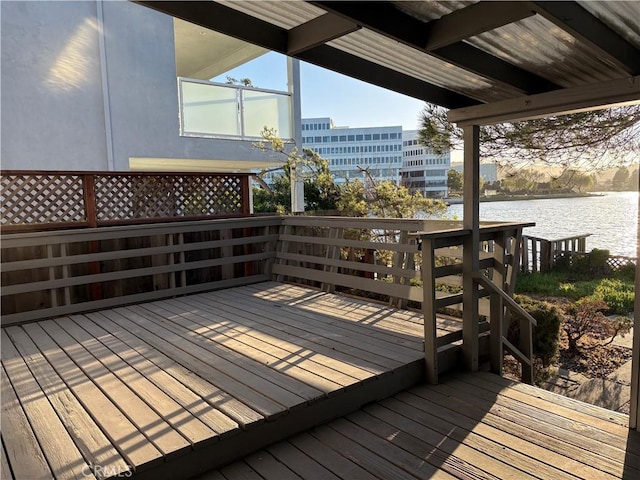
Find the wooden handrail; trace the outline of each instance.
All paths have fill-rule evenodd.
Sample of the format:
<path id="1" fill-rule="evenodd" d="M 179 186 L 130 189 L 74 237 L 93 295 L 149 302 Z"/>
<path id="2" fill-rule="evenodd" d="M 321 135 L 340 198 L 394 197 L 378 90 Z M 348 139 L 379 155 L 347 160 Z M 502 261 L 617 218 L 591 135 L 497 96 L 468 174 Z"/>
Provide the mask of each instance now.
<path id="1" fill-rule="evenodd" d="M 532 326 L 537 326 L 537 320 L 527 312 L 510 296 L 496 285 L 482 272 L 475 272 L 473 277 L 480 285 L 491 293 L 498 294 L 505 303 L 516 313 L 522 316 L 530 322 Z"/>

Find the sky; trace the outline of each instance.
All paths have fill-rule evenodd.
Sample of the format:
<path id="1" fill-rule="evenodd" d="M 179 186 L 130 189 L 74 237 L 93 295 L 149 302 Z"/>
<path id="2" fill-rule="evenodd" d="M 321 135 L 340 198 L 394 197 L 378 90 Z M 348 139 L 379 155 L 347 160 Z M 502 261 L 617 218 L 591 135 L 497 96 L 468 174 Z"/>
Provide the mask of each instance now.
<path id="1" fill-rule="evenodd" d="M 302 118 L 331 117 L 337 126 L 359 127 L 400 126 L 405 130 L 417 130 L 419 125 L 418 117 L 425 103 L 404 95 L 371 85 L 305 62 L 301 62 L 301 96 Z M 237 79 L 250 78 L 255 87 L 287 91 L 286 57 L 273 51 L 213 79 L 217 82 L 225 82 L 227 75 Z"/>

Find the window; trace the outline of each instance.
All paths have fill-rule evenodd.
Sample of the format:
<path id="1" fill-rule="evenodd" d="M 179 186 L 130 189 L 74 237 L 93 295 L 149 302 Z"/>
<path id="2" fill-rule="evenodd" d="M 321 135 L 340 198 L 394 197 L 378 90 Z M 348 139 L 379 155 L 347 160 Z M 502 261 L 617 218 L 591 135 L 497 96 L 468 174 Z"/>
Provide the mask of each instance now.
<path id="1" fill-rule="evenodd" d="M 364 140 L 367 141 L 371 141 L 371 134 L 365 134 L 364 136 Z"/>
<path id="2" fill-rule="evenodd" d="M 355 138 L 354 135 L 348 135 L 347 139 L 351 142 L 354 141 Z"/>
<path id="3" fill-rule="evenodd" d="M 398 137 L 397 138 L 397 133 L 390 133 L 389 135 L 390 139 L 397 139 Z"/>
<path id="4" fill-rule="evenodd" d="M 363 135 L 356 135 L 356 141 L 363 141 Z"/>
<path id="5" fill-rule="evenodd" d="M 345 142 L 347 139 L 346 135 L 342 135 L 338 137 L 340 142 Z"/>
<path id="6" fill-rule="evenodd" d="M 321 137 L 317 136 L 318 137 L 314 137 L 314 142 L 317 143 L 321 143 L 322 140 Z"/>
<path id="7" fill-rule="evenodd" d="M 331 142 L 337 142 L 338 140 L 338 136 L 331 136 Z"/>
<path id="8" fill-rule="evenodd" d="M 380 140 L 380 134 L 373 134 L 373 140 Z"/>
<path id="9" fill-rule="evenodd" d="M 382 133 L 380 137 L 381 139 L 382 140 L 388 140 L 389 138 L 389 134 L 387 133 L 383 133 L 383 135 Z"/>

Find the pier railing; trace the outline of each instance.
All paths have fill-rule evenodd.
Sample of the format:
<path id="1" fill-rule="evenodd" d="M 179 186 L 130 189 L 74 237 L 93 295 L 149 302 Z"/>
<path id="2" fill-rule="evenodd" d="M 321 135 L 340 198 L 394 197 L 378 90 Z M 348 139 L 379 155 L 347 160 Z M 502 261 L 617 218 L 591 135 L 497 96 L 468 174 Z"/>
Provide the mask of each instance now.
<path id="1" fill-rule="evenodd" d="M 556 239 L 547 239 L 539 237 L 529 236 L 523 236 L 521 254 L 522 256 L 520 264 L 523 271 L 528 272 L 546 272 L 551 270 L 555 265 L 556 261 L 561 255 L 577 253 L 586 254 L 586 238 L 592 234 L 584 234 L 574 236 Z"/>
<path id="2" fill-rule="evenodd" d="M 560 259 L 567 261 L 569 265 L 573 264 L 578 258 L 582 258 L 589 253 L 586 247 L 586 238 L 592 234 L 583 234 L 569 237 L 551 240 L 538 237 L 528 236 L 522 236 L 521 260 L 520 263 L 522 271 L 527 272 L 547 272 L 552 270 Z M 628 265 L 636 265 L 637 258 L 615 255 L 609 255 L 606 261 L 608 268 L 612 273 Z"/>

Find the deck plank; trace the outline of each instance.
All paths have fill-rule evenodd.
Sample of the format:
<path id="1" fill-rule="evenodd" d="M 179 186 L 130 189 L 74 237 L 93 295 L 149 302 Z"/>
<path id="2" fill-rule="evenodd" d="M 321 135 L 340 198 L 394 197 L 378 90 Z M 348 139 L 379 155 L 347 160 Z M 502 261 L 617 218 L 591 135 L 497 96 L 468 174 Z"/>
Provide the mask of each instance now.
<path id="1" fill-rule="evenodd" d="M 2 335 L 1 349 L 2 363 L 25 413 L 50 467 L 53 476 L 62 480 L 74 480 L 86 474 L 87 478 L 94 478 L 86 462 L 46 397 L 21 356 L 7 335 Z"/>
<path id="2" fill-rule="evenodd" d="M 262 292 L 266 295 L 248 295 L 248 289 L 241 289 L 230 293 L 238 299 L 241 294 L 245 299 L 246 303 L 253 302 L 263 308 L 271 309 L 275 308 L 282 313 L 286 312 L 322 325 L 330 325 L 333 330 L 343 331 L 348 335 L 354 335 L 367 338 L 367 344 L 382 348 L 385 355 L 391 343 L 398 354 L 405 354 L 411 357 L 415 355 L 415 351 L 422 351 L 423 330 L 417 327 L 411 334 L 402 334 L 395 330 L 384 328 L 377 324 L 371 324 L 367 315 L 356 315 L 346 316 L 339 313 L 334 310 L 324 311 L 315 308 L 315 296 L 313 302 L 307 301 L 304 298 L 288 303 L 283 296 L 269 289 Z M 393 314 L 394 310 L 388 307 L 382 307 L 378 315 L 389 316 Z M 308 290 L 306 295 L 317 295 L 313 290 Z M 331 295 L 320 291 L 318 297 Z M 267 300 L 268 296 L 271 296 L 272 300 Z"/>
<path id="3" fill-rule="evenodd" d="M 23 328 L 66 384 L 101 428 L 105 434 L 115 445 L 131 467 L 138 471 L 145 467 L 150 467 L 162 461 L 162 454 L 110 400 L 85 374 L 47 334 L 40 323 L 25 324 Z"/>
<path id="4" fill-rule="evenodd" d="M 314 400 L 325 395 L 322 391 L 286 374 L 280 372 L 250 356 L 238 353 L 219 342 L 214 341 L 196 332 L 182 321 L 173 321 L 176 315 L 168 315 L 172 318 L 165 318 L 166 312 L 155 303 L 140 306 L 153 315 L 143 314 L 157 325 L 193 343 L 199 351 L 207 351 L 216 358 L 216 366 L 228 372 L 238 379 L 245 380 L 247 385 L 255 386 L 268 393 L 277 401 L 288 408 L 298 405 L 306 401 Z M 266 382 L 261 385 L 257 382 Z"/>
<path id="5" fill-rule="evenodd" d="M 542 445 L 549 450 L 568 456 L 589 467 L 618 475 L 621 471 L 621 453 L 610 449 L 596 441 L 582 438 L 579 434 L 546 423 L 544 419 L 530 417 L 527 413 L 514 413 L 511 409 L 502 407 L 489 400 L 484 400 L 475 396 L 475 391 L 471 389 L 453 389 L 448 384 L 431 389 L 417 389 L 416 393 L 422 397 L 446 407 L 453 408 L 459 412 L 468 412 L 475 407 L 479 407 L 479 414 L 483 415 L 483 422 L 489 423 L 492 419 L 488 417 L 487 413 L 493 414 L 506 422 L 497 423 L 502 429 L 515 435 L 519 432 L 525 438 L 530 438 L 532 442 L 537 438 L 541 438 Z M 616 456 L 616 452 L 619 459 L 612 459 L 611 455 Z M 468 401 L 460 399 L 473 399 Z"/>
<path id="6" fill-rule="evenodd" d="M 6 480 L 14 480 L 7 458 L 5 451 L 4 445 L 0 445 L 0 478 Z"/>
<path id="7" fill-rule="evenodd" d="M 112 329 L 108 332 L 85 316 L 81 326 L 136 370 L 177 402 L 187 411 L 204 423 L 216 434 L 211 439 L 218 439 L 221 434 L 238 428 L 238 424 L 195 393 L 164 370 L 149 360 L 136 350 L 117 338 Z"/>
<path id="8" fill-rule="evenodd" d="M 423 323 L 422 314 L 416 311 L 395 309 L 389 306 L 346 295 L 333 295 L 315 291 L 296 286 L 283 287 L 275 282 L 269 290 L 252 288 L 248 285 L 245 291 L 250 291 L 259 298 L 283 301 L 301 308 L 333 314 L 337 314 L 356 321 L 366 320 L 369 324 L 383 327 L 393 334 L 405 334 L 422 336 Z M 438 318 L 438 329 L 440 334 L 448 333 L 461 330 L 462 326 L 460 321 Z"/>
<path id="9" fill-rule="evenodd" d="M 511 449 L 521 452 L 545 462 L 547 466 L 537 467 L 536 470 L 548 470 L 548 465 L 555 468 L 550 471 L 553 478 L 567 478 L 566 472 L 571 472 L 583 478 L 611 480 L 615 477 L 566 456 L 566 451 L 561 443 L 555 449 L 549 437 L 507 422 L 483 409 L 466 404 L 458 410 L 456 400 L 449 397 L 441 398 L 442 402 L 437 402 L 438 397 L 417 396 L 418 388 L 411 391 L 399 394 L 385 403 L 384 407 L 432 427 L 440 424 L 445 429 L 461 429 L 474 435 L 459 436 L 456 433 L 453 437 L 461 441 L 473 441 L 476 435 L 494 444 L 497 448 Z M 479 449 L 483 445 L 476 442 Z M 424 421 L 420 420 L 424 415 Z"/>
<path id="10" fill-rule="evenodd" d="M 269 318 L 264 315 L 255 314 L 236 309 L 219 302 L 207 295 L 198 297 L 193 304 L 204 311 L 218 315 L 224 320 L 240 325 L 252 332 L 257 332 L 261 335 L 267 335 L 271 338 L 284 340 L 293 345 L 294 351 L 298 351 L 297 347 L 304 348 L 311 352 L 316 352 L 328 359 L 334 359 L 342 364 L 355 368 L 347 370 L 354 377 L 362 376 L 362 379 L 385 372 L 386 368 L 379 364 L 378 357 L 370 354 L 364 350 L 342 344 L 336 344 L 323 336 L 310 333 L 296 325 L 295 322 L 289 322 L 280 318 L 275 319 Z"/>
<path id="11" fill-rule="evenodd" d="M 219 332 L 213 327 L 222 325 L 213 323 L 211 319 L 192 310 L 188 312 L 172 306 L 170 302 L 162 302 L 153 305 L 153 313 L 164 314 L 169 318 L 179 317 L 185 326 L 206 339 L 224 346 L 239 354 L 258 362 L 308 385 L 316 390 L 315 396 L 320 397 L 322 393 L 336 392 L 357 381 L 356 379 L 325 368 L 321 365 L 314 362 L 310 362 L 300 356 L 292 356 L 287 352 L 268 343 L 261 342 L 253 337 L 245 336 L 234 332 L 229 335 Z"/>
<path id="12" fill-rule="evenodd" d="M 111 371 L 99 362 L 89 349 L 80 344 L 54 321 L 48 321 L 40 323 L 46 331 L 81 369 L 131 420 L 136 426 L 162 453 L 164 457 L 184 453 L 180 451 L 190 448 L 189 442 L 176 431 Z"/>
<path id="13" fill-rule="evenodd" d="M 283 413 L 283 406 L 242 383 L 231 376 L 216 369 L 197 354 L 191 351 L 191 346 L 190 342 L 180 340 L 171 336 L 165 330 L 165 336 L 159 328 L 159 335 L 144 327 L 146 324 L 144 318 L 133 311 L 119 309 L 102 312 L 107 317 L 119 326 L 134 334 L 154 348 L 168 355 L 174 361 L 207 380 L 260 414 L 264 418 L 271 418 Z"/>
<path id="14" fill-rule="evenodd" d="M 509 398 L 502 389 L 496 398 L 495 393 L 488 391 L 483 391 L 475 383 L 475 379 L 469 377 L 466 382 L 451 381 L 447 386 L 473 394 L 478 402 L 483 402 L 494 410 L 501 409 L 501 414 L 504 418 L 516 416 L 524 416 L 530 423 L 532 429 L 552 436 L 557 435 L 564 439 L 567 448 L 575 447 L 576 454 L 581 451 L 598 453 L 600 464 L 608 459 L 621 465 L 626 462 L 628 466 L 637 469 L 640 476 L 640 457 L 627 450 L 626 431 L 624 436 L 614 435 L 597 427 L 603 422 L 594 419 L 593 423 L 578 421 L 573 415 L 577 412 L 570 411 L 562 412 L 562 407 L 551 409 L 549 405 L 540 406 L 531 404 L 522 400 L 517 401 Z"/>
<path id="15" fill-rule="evenodd" d="M 39 350 L 25 331 L 18 327 L 8 327 L 5 331 L 36 378 L 46 396 L 62 422 L 89 465 L 101 465 L 105 471 L 126 473 L 129 469 L 127 463 L 69 389 L 64 382 Z M 100 472 L 96 472 L 96 476 L 100 478 Z"/>
<path id="16" fill-rule="evenodd" d="M 131 306 L 126 309 L 128 315 L 133 313 L 138 315 L 136 323 L 153 333 L 170 341 L 173 346 L 195 355 L 217 371 L 226 375 L 242 385 L 244 389 L 250 388 L 274 402 L 279 413 L 290 406 L 298 405 L 315 396 L 319 392 L 315 392 L 306 398 L 288 389 L 281 385 L 283 379 L 268 375 L 273 373 L 260 367 L 262 366 L 229 352 L 218 345 L 214 345 L 201 339 L 176 323 L 162 322 L 162 318 L 145 307 Z M 251 367 L 255 367 L 260 373 L 254 372 Z M 299 385 L 294 385 L 292 389 Z"/>
<path id="17" fill-rule="evenodd" d="M 263 451 L 251 455 L 245 458 L 246 463 L 265 480 L 300 480 L 301 477 L 296 474 L 286 466 L 273 457 L 270 453 Z"/>
<path id="18" fill-rule="evenodd" d="M 384 362 L 383 366 L 392 368 L 414 360 L 420 355 L 421 349 L 411 348 L 400 344 L 402 340 L 381 340 L 370 335 L 360 327 L 337 317 L 330 318 L 325 315 L 311 313 L 297 310 L 293 307 L 279 306 L 265 302 L 254 303 L 245 296 L 237 296 L 238 292 L 230 292 L 229 296 L 223 297 L 216 292 L 211 292 L 207 296 L 235 308 L 255 315 L 268 314 L 284 323 L 292 322 L 296 326 L 314 334 L 326 337 L 330 332 L 332 342 L 339 343 L 366 350 L 372 358 L 380 357 L 378 362 Z M 413 345 L 418 344 L 414 338 Z"/>
<path id="19" fill-rule="evenodd" d="M 107 311 L 84 314 L 98 325 L 103 327 L 124 343 L 199 396 L 210 405 L 219 410 L 237 424 L 229 423 L 221 419 L 221 435 L 230 431 L 236 432 L 238 425 L 245 429 L 258 425 L 265 421 L 265 417 L 254 409 L 251 408 L 215 385 L 213 381 L 207 381 L 212 370 L 194 362 L 191 369 L 178 363 L 176 356 L 170 357 L 120 325 L 112 321 L 112 315 L 119 319 L 120 315 Z"/>
<path id="20" fill-rule="evenodd" d="M 226 318 L 220 315 L 220 311 L 196 302 L 188 304 L 181 302 L 179 298 L 172 301 L 183 308 L 190 307 L 190 312 L 205 320 L 201 321 L 195 319 L 200 325 L 218 334 L 234 338 L 252 345 L 258 343 L 260 348 L 290 362 L 294 362 L 312 372 L 338 383 L 369 379 L 373 372 L 361 368 L 355 367 L 348 363 L 327 355 L 320 353 L 317 344 L 313 344 L 313 348 L 306 348 L 312 344 L 300 338 L 285 332 L 274 330 L 270 327 L 262 328 L 258 322 L 252 322 L 249 327 L 238 314 L 232 318 Z"/>
<path id="21" fill-rule="evenodd" d="M 290 469 L 299 476 L 305 480 L 339 480 L 339 478 L 322 465 L 314 460 L 290 443 L 285 441 L 272 446 L 268 448 L 268 453 L 270 454 L 281 463 L 286 465 Z"/>
<path id="22" fill-rule="evenodd" d="M 56 319 L 55 322 L 77 341 L 83 345 L 98 361 L 141 399 L 167 423 L 194 447 L 199 447 L 214 440 L 215 432 L 186 410 L 144 376 L 139 373 L 76 323 L 83 320 L 83 316 L 73 316 Z"/>
<path id="23" fill-rule="evenodd" d="M 53 476 L 44 454 L 24 412 L 9 380 L 3 366 L 1 366 L 1 385 L 2 411 L 0 419 L 2 427 L 2 436 L 6 446 L 7 458 L 12 467 L 15 478 L 48 480 Z"/>

